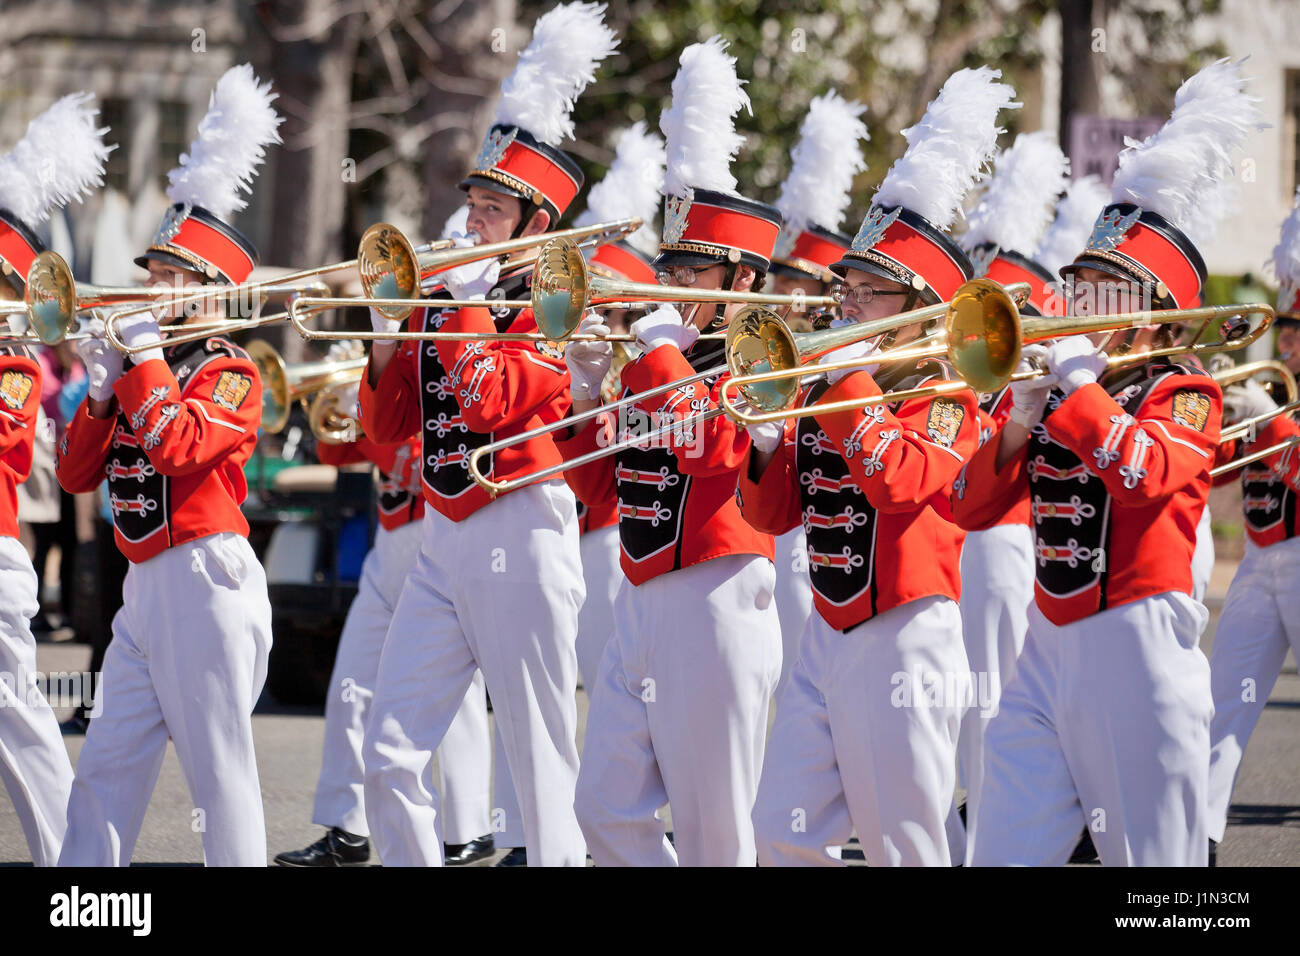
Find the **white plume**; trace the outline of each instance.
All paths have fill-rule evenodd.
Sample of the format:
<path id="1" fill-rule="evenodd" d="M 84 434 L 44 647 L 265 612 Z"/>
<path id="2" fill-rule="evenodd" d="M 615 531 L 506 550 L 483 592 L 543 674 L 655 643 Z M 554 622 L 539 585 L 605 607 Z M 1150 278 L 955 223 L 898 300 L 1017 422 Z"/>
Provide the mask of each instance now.
<path id="1" fill-rule="evenodd" d="M 667 143 L 667 168 L 664 186 L 665 194 L 684 197 L 691 188 L 707 189 L 735 195 L 736 180 L 730 171 L 730 164 L 746 139 L 734 130 L 734 116 L 743 107 L 749 111 L 750 101 L 735 70 L 736 59 L 726 54 L 727 42 L 716 35 L 706 41 L 686 47 L 679 57 L 679 68 L 673 80 L 671 106 L 661 115 L 660 126 Z"/>
<path id="2" fill-rule="evenodd" d="M 521 54 L 513 72 L 503 84 L 501 98 L 496 108 L 495 121 L 500 124 L 517 126 L 547 145 L 558 147 L 564 139 L 573 137 L 574 127 L 570 114 L 579 95 L 594 80 L 596 66 L 618 48 L 614 31 L 603 23 L 605 4 L 574 2 L 556 6 L 537 20 L 528 46 Z"/>
<path id="3" fill-rule="evenodd" d="M 6 208 L 30 228 L 46 220 L 52 210 L 87 195 L 92 188 L 103 186 L 104 161 L 115 146 L 104 145 L 103 136 L 109 129 L 96 127 L 97 110 L 91 93 L 79 92 L 62 97 L 29 123 L 25 134 L 12 151 L 0 158 L 0 208 Z"/>
<path id="4" fill-rule="evenodd" d="M 187 153 L 180 156 L 180 165 L 169 173 L 167 194 L 171 202 L 202 206 L 223 221 L 247 206 L 240 193 L 251 193 L 251 184 L 266 155 L 265 146 L 282 142 L 277 130 L 282 120 L 271 104 L 278 94 L 270 93 L 270 83 L 260 84 L 249 63 L 230 68 L 224 73 L 210 97 L 208 111 L 198 126 L 198 134 Z"/>
<path id="5" fill-rule="evenodd" d="M 1055 218 L 1044 234 L 1031 258 L 1053 274 L 1057 274 L 1060 268 L 1073 262 L 1084 249 L 1098 216 L 1109 201 L 1109 190 L 1096 175 L 1089 175 L 1073 181 L 1057 206 Z"/>
<path id="6" fill-rule="evenodd" d="M 939 229 L 947 229 L 959 213 L 963 197 L 983 175 L 983 169 L 996 148 L 996 138 L 1003 130 L 997 126 L 997 113 L 1003 108 L 1018 108 L 1023 104 L 1012 102 L 1014 91 L 1008 84 L 995 82 L 1002 72 L 986 67 L 961 69 L 948 78 L 918 124 L 902 132 L 909 147 L 885 175 L 872 204 L 885 207 L 901 205 L 922 216 Z"/>
<path id="7" fill-rule="evenodd" d="M 1011 147 L 1001 153 L 995 163 L 994 173 L 975 208 L 968 217 L 968 227 L 961 239 L 961 246 L 968 251 L 986 243 L 993 243 L 1002 250 L 1030 256 L 1051 220 L 1057 199 L 1068 184 L 1069 162 L 1049 132 L 1039 131 L 1018 135 Z"/>
<path id="8" fill-rule="evenodd" d="M 1129 202 L 1162 215 L 1198 243 L 1210 239 L 1227 205 L 1234 171 L 1234 152 L 1242 146 L 1250 131 L 1266 128 L 1256 105 L 1260 99 L 1244 93 L 1245 81 L 1240 72 L 1242 60 L 1232 61 L 1224 58 L 1204 68 L 1183 83 L 1175 95 L 1175 109 L 1162 128 L 1142 142 L 1130 142 L 1119 158 L 1119 165 L 1113 181 L 1112 199 Z"/>
<path id="9" fill-rule="evenodd" d="M 619 135 L 615 157 L 605 176 L 589 190 L 587 209 L 575 220 L 575 227 L 639 216 L 644 224 L 628 240 L 637 246 L 652 250 L 657 246 L 658 237 L 651 225 L 658 209 L 664 177 L 666 157 L 664 140 L 657 134 L 648 130 L 644 121 L 638 121 Z"/>
<path id="10" fill-rule="evenodd" d="M 866 169 L 861 143 L 870 137 L 861 117 L 866 108 L 862 103 L 845 100 L 832 90 L 825 94 L 812 100 L 800 130 L 800 138 L 792 154 L 792 168 L 782 185 L 780 195 L 775 204 L 782 215 L 785 229 L 796 236 L 810 223 L 838 232 L 849 203 L 854 176 Z"/>
<path id="11" fill-rule="evenodd" d="M 1300 188 L 1297 188 L 1293 209 L 1282 225 L 1280 239 L 1273 251 L 1272 262 L 1274 272 L 1281 285 L 1293 287 L 1300 286 Z"/>

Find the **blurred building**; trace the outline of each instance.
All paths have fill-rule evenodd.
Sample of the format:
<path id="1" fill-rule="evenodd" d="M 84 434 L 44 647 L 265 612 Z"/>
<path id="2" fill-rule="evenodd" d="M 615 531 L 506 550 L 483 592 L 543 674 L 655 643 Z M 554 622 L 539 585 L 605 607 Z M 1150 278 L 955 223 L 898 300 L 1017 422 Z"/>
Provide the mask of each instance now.
<path id="1" fill-rule="evenodd" d="M 253 5 L 230 0 L 192 2 L 178 0 L 4 0 L 4 28 L 0 33 L 0 150 L 12 149 L 30 120 L 61 95 L 84 89 L 96 93 L 103 125 L 112 128 L 105 141 L 119 144 L 108 160 L 107 188 L 82 204 L 73 204 L 65 214 L 77 277 L 103 284 L 135 284 L 142 275 L 130 260 L 150 240 L 165 207 L 166 175 L 192 141 L 218 77 L 232 64 L 262 60 L 263 32 L 250 28 Z M 269 204 L 263 191 L 256 190 L 235 224 L 261 246 L 268 232 Z M 61 223 L 42 228 L 58 249 Z M 272 149 L 260 179 L 267 183 L 276 154 Z"/>

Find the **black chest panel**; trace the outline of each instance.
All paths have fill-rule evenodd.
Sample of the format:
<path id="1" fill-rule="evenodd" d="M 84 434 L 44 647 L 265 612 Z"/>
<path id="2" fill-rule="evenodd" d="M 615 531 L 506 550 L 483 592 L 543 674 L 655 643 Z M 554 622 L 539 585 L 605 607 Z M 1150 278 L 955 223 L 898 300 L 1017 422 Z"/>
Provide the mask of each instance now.
<path id="1" fill-rule="evenodd" d="M 182 412 L 181 406 L 169 400 L 169 388 L 157 386 L 150 397 L 128 417 L 124 410 L 118 413 L 105 471 L 108 482 L 108 498 L 115 526 L 125 539 L 134 543 L 142 541 L 168 525 L 170 509 L 170 481 L 156 471 L 147 454 L 161 439 L 161 431 Z M 247 357 L 245 352 L 221 340 L 211 339 L 205 341 L 186 343 L 164 351 L 164 357 L 177 381 L 182 397 L 193 376 L 209 362 L 222 357 Z M 137 434 L 152 410 L 159 404 L 163 406 L 154 426 L 147 432 Z"/>
<path id="2" fill-rule="evenodd" d="M 1111 497 L 1096 472 L 1114 467 L 1134 487 L 1146 473 L 1142 466 L 1147 450 L 1153 443 L 1133 417 L 1152 388 L 1164 375 L 1144 368 L 1106 383 L 1106 389 L 1124 411 L 1111 416 L 1105 443 L 1093 451 L 1093 460 L 1085 464 L 1068 448 L 1050 439 L 1045 423 L 1065 399 L 1063 392 L 1052 390 L 1044 417 L 1032 430 L 1028 450 L 1028 473 L 1032 523 L 1034 527 L 1037 581 L 1044 590 L 1055 597 L 1068 597 L 1103 583 L 1106 572 L 1106 551 L 1111 518 Z M 1126 437 L 1134 440 L 1134 453 L 1124 462 L 1116 449 Z"/>
<path id="3" fill-rule="evenodd" d="M 1263 467 L 1261 462 L 1244 467 L 1242 477 L 1242 488 L 1244 520 L 1248 528 L 1257 532 L 1271 531 L 1281 524 L 1285 529 L 1286 538 L 1294 537 L 1296 504 L 1296 495 L 1285 482 L 1276 476 L 1270 468 Z"/>
<path id="4" fill-rule="evenodd" d="M 677 546 L 681 538 L 685 507 L 692 478 L 679 472 L 677 456 L 669 448 L 671 438 L 689 444 L 699 433 L 694 426 L 686 425 L 679 431 L 653 439 L 643 448 L 625 448 L 614 457 L 619 531 L 622 548 L 633 561 L 641 561 Z M 662 426 L 698 413 L 707 407 L 712 386 L 719 376 L 714 376 L 683 387 L 677 396 L 661 396 L 664 412 L 660 417 L 653 417 L 633 407 L 624 409 L 619 422 L 620 441 L 649 433 Z M 711 342 L 689 352 L 687 359 L 692 368 L 701 371 L 720 366 L 724 360 L 724 344 Z"/>
<path id="5" fill-rule="evenodd" d="M 392 471 L 387 473 L 381 471 L 378 483 L 378 508 L 383 514 L 390 515 L 408 513 L 419 492 L 418 487 L 412 487 L 403 479 L 408 473 L 408 465 L 410 457 L 410 446 L 405 444 L 397 450 Z"/>
<path id="6" fill-rule="evenodd" d="M 455 388 L 440 360 L 435 342 L 419 342 L 419 381 L 421 390 L 422 432 L 422 476 L 424 483 L 445 498 L 456 498 L 476 486 L 469 472 L 469 459 L 474 450 L 492 441 L 492 435 L 472 432 L 463 421 L 460 402 L 473 403 L 476 388 L 484 374 L 494 370 L 497 359 L 478 342 L 467 343 L 457 372 L 463 381 Z M 524 272 L 503 278 L 489 293 L 488 299 L 506 299 L 527 298 L 532 274 Z M 436 332 L 457 309 L 438 309 L 437 300 L 453 298 L 447 290 L 441 289 L 430 295 L 424 330 Z M 491 307 L 491 314 L 498 331 L 505 331 L 514 320 L 516 310 Z M 489 456 L 483 463 L 484 473 L 491 473 L 494 456 Z"/>

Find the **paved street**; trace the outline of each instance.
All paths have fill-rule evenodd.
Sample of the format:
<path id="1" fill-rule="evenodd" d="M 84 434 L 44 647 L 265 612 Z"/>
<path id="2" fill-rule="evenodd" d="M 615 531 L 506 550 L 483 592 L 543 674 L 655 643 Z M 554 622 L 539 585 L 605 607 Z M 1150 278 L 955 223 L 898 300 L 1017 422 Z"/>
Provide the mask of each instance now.
<path id="1" fill-rule="evenodd" d="M 1289 658 L 1249 747 L 1238 783 L 1227 836 L 1218 856 L 1220 866 L 1300 865 L 1300 682 L 1294 660 Z M 313 790 L 319 769 L 324 720 L 320 712 L 281 708 L 264 699 L 254 719 L 268 834 L 268 858 L 281 851 L 301 847 L 318 837 L 321 831 L 310 822 Z M 140 863 L 198 864 L 202 858 L 200 837 L 191 831 L 191 803 L 171 745 L 136 849 L 135 860 Z M 0 863 L 26 862 L 29 856 L 21 830 L 7 797 L 0 796 Z M 80 671 L 88 661 L 88 647 L 73 644 L 44 643 L 39 646 L 39 664 L 44 671 Z M 1233 568 L 1226 561 L 1217 568 L 1210 603 L 1216 608 Z M 82 737 L 65 737 L 74 765 L 81 747 Z M 586 718 L 586 694 L 579 692 L 580 741 Z M 1208 655 L 1217 619 L 1216 612 L 1203 645 Z M 61 720 L 71 711 L 59 711 Z"/>

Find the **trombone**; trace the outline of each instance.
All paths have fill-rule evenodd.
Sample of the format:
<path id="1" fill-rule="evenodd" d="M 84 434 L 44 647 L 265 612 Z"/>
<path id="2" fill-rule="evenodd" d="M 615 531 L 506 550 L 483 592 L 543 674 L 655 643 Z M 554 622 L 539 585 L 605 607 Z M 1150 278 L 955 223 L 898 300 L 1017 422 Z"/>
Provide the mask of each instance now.
<path id="1" fill-rule="evenodd" d="M 292 405 L 296 400 L 306 407 L 308 396 L 316 395 L 309 412 L 315 433 L 316 403 L 332 390 L 361 380 L 367 360 L 364 356 L 352 359 L 315 361 L 290 364 L 267 342 L 259 339 L 248 343 L 247 350 L 259 373 L 263 388 L 262 430 L 279 433 L 287 425 Z M 349 431 L 348 425 L 335 421 L 334 426 L 341 432 Z M 360 433 L 357 425 L 353 423 L 349 433 L 354 436 Z M 332 443 L 341 443 L 344 439 L 341 433 Z"/>
<path id="2" fill-rule="evenodd" d="M 526 333 L 360 332 L 319 332 L 306 328 L 298 311 L 318 312 L 341 305 L 372 306 L 391 318 L 405 318 L 417 305 L 405 295 L 347 299 L 315 299 L 303 296 L 290 306 L 290 320 L 306 339 L 379 339 L 391 341 L 463 341 L 467 340 L 554 341 L 600 339 L 613 342 L 632 342 L 636 338 L 629 334 L 591 336 L 575 334 L 585 311 L 592 306 L 612 306 L 641 301 L 756 305 L 833 306 L 839 300 L 830 296 L 781 295 L 658 285 L 592 275 L 578 245 L 567 234 L 555 234 L 541 249 L 534 268 L 530 300 L 432 300 L 429 305 L 442 308 L 485 307 L 532 309 L 539 331 Z M 377 260 L 368 276 L 363 268 L 362 283 L 369 297 L 374 291 L 383 292 L 392 285 L 393 268 Z M 721 333 L 710 338 L 726 339 Z"/>
<path id="3" fill-rule="evenodd" d="M 172 336 L 171 345 L 216 335 L 259 327 L 288 318 L 303 337 L 325 340 L 377 338 L 374 333 L 312 331 L 304 326 L 299 311 L 305 309 L 310 316 L 341 307 L 373 305 L 392 318 L 405 318 L 418 304 L 426 282 L 437 282 L 432 277 L 439 271 L 532 248 L 550 237 L 562 237 L 588 244 L 602 244 L 634 232 L 641 224 L 641 219 L 629 218 L 546 234 L 465 247 L 454 247 L 449 239 L 416 248 L 397 227 L 387 223 L 372 224 L 362 235 L 356 259 L 293 273 L 272 280 L 282 286 L 276 291 L 290 290 L 291 300 L 285 311 L 251 319 L 191 327 L 185 332 Z M 311 288 L 285 286 L 311 277 L 356 266 L 365 297 L 329 297 L 328 289 L 318 283 Z M 225 296 L 253 292 L 271 294 L 268 283 L 246 283 L 241 286 L 224 287 Z M 173 306 L 222 294 L 217 289 L 188 294 L 168 301 Z M 133 353 L 121 344 L 115 328 L 110 324 L 108 338 L 128 355 Z M 120 313 L 122 318 L 148 310 L 140 309 Z M 535 256 L 519 260 L 525 265 L 539 258 Z M 482 305 L 482 300 L 451 304 Z M 403 333 L 382 338 L 402 338 Z"/>
<path id="4" fill-rule="evenodd" d="M 753 355 L 761 353 L 769 342 L 789 333 L 782 319 L 773 311 L 761 305 L 747 305 L 731 319 L 725 337 L 725 363 L 560 420 L 481 447 L 472 452 L 468 464 L 472 478 L 493 496 L 514 490 L 523 485 L 549 478 L 571 468 L 577 468 L 628 448 L 637 447 L 667 435 L 683 435 L 685 430 L 727 413 L 726 408 L 717 408 L 668 423 L 646 434 L 630 437 L 576 458 L 512 479 L 496 482 L 481 471 L 482 458 L 509 447 L 613 413 L 652 397 L 691 385 L 702 380 L 726 373 L 738 375 Z M 878 333 L 873 329 L 852 326 L 835 330 L 842 346 Z M 765 407 L 772 400 L 770 390 L 746 390 L 743 394 L 758 407 Z"/>
<path id="5" fill-rule="evenodd" d="M 1211 376 L 1223 387 L 1262 375 L 1274 374 L 1286 392 L 1286 404 L 1266 413 L 1242 420 L 1223 429 L 1220 434 L 1220 443 L 1236 440 L 1253 441 L 1258 427 L 1278 417 L 1289 416 L 1300 410 L 1300 394 L 1295 377 L 1282 361 L 1275 359 L 1244 363 L 1214 371 Z M 1300 436 L 1293 436 L 1283 441 L 1220 465 L 1211 470 L 1210 475 L 1214 478 L 1276 454 L 1300 443 Z"/>
<path id="6" fill-rule="evenodd" d="M 728 390 L 735 388 L 752 392 L 756 385 L 791 380 L 783 390 L 792 394 L 803 375 L 860 367 L 874 360 L 858 358 L 805 369 L 794 333 L 772 345 L 767 354 L 756 357 L 754 368 L 766 362 L 769 370 L 737 376 L 724 386 L 719 402 L 738 423 L 746 425 L 855 409 L 921 397 L 931 397 L 971 388 L 978 393 L 993 393 L 1012 381 L 1036 378 L 1047 374 L 1042 368 L 1016 373 L 1023 345 L 1059 337 L 1114 331 L 1156 325 L 1200 323 L 1196 339 L 1217 319 L 1223 319 L 1218 341 L 1154 348 L 1108 356 L 1106 364 L 1109 370 L 1170 355 L 1211 353 L 1245 348 L 1271 327 L 1275 310 L 1262 303 L 1078 317 L 1021 317 L 1014 297 L 993 280 L 975 279 L 960 286 L 950 303 L 913 311 L 914 321 L 945 314 L 944 330 L 935 342 L 889 350 L 873 358 L 876 363 L 891 364 L 946 358 L 960 378 L 865 398 L 813 404 L 797 410 L 748 412 L 738 407 Z M 1252 327 L 1248 315 L 1260 314 L 1264 319 Z"/>

